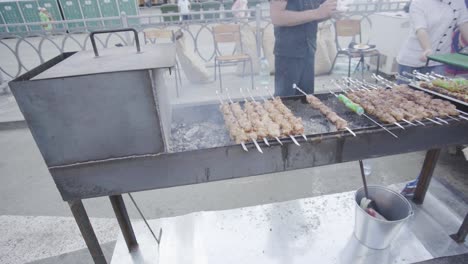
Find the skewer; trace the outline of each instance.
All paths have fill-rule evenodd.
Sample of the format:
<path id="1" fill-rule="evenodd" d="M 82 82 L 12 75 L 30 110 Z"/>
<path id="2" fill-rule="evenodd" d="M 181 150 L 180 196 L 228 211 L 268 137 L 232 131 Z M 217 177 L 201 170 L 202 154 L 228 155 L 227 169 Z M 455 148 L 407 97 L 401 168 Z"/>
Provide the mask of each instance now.
<path id="1" fill-rule="evenodd" d="M 347 129 L 354 137 L 358 136 L 348 127 L 345 127 L 345 129 Z"/>
<path id="2" fill-rule="evenodd" d="M 436 73 L 432 71 L 431 72 L 430 74 L 434 77 L 439 78 L 445 80 L 451 80 L 451 79 L 447 77 Z"/>
<path id="3" fill-rule="evenodd" d="M 354 80 L 351 78 L 345 78 L 352 84 L 356 86 L 354 87 L 358 87 L 359 90 L 359 86 L 362 90 L 363 89 L 367 91 L 372 91 L 366 87 L 361 83 L 356 80 Z"/>
<path id="4" fill-rule="evenodd" d="M 461 113 L 465 115 L 468 115 L 468 113 L 465 112 L 460 110 L 456 109 L 459 113 Z"/>
<path id="5" fill-rule="evenodd" d="M 413 123 L 403 118 L 402 120 L 411 125 L 416 126 L 418 126 Z"/>
<path id="6" fill-rule="evenodd" d="M 394 124 L 404 130 L 406 129 L 397 122 L 394 123 Z"/>
<path id="7" fill-rule="evenodd" d="M 398 136 L 397 136 L 389 130 L 379 123 L 374 120 L 370 117 L 364 113 L 365 114 L 361 114 L 385 130 L 389 133 L 396 138 L 398 138 Z M 329 92 L 331 93 L 337 97 L 337 95 L 331 91 Z M 397 124 L 404 129 L 402 126 L 397 123 L 394 124 Z"/>
<path id="8" fill-rule="evenodd" d="M 248 152 L 248 151 L 247 147 L 246 147 L 244 142 L 241 142 L 241 145 L 244 150 L 244 151 Z"/>
<path id="9" fill-rule="evenodd" d="M 242 88 L 240 88 L 240 92 L 242 96 L 243 96 L 245 101 L 248 102 L 248 99 L 247 98 L 243 92 Z M 266 139 L 264 136 L 263 141 L 267 146 L 271 146 L 270 145 L 267 139 Z"/>
<path id="10" fill-rule="evenodd" d="M 404 77 L 404 76 L 397 73 L 396 76 L 395 74 L 396 79 L 406 82 L 410 83 L 411 81 L 412 83 L 412 80 L 408 78 Z"/>
<path id="11" fill-rule="evenodd" d="M 247 91 L 252 101 L 256 101 L 253 96 L 249 89 L 247 89 Z M 283 144 L 279 138 L 277 137 L 275 137 L 275 138 L 280 145 L 284 145 Z"/>
<path id="12" fill-rule="evenodd" d="M 436 119 L 446 124 L 450 124 L 448 122 L 440 118 L 436 117 L 435 116 Z"/>
<path id="13" fill-rule="evenodd" d="M 253 138 L 251 138 L 258 151 L 263 154 L 263 151 L 262 150 L 255 139 Z"/>
<path id="14" fill-rule="evenodd" d="M 437 78 L 433 76 L 428 73 L 424 74 L 419 72 L 420 71 L 414 70 L 413 69 L 413 74 L 421 76 L 422 78 L 426 78 L 430 80 L 434 80 L 437 79 Z"/>
<path id="15" fill-rule="evenodd" d="M 442 124 L 441 123 L 434 120 L 430 118 L 426 117 L 425 119 L 426 119 L 435 123 L 439 125 L 444 125 Z"/>
<path id="16" fill-rule="evenodd" d="M 459 117 L 463 119 L 468 121 L 468 118 L 462 115 L 459 115 Z"/>
<path id="17" fill-rule="evenodd" d="M 301 143 L 300 145 L 298 141 L 297 143 L 297 141 L 293 136 L 289 135 L 289 136 L 294 143 L 295 144 L 299 146 L 300 147 L 301 145 Z M 260 98 L 262 98 L 264 102 L 269 101 L 264 97 L 262 97 L 264 96 L 260 94 Z M 283 145 L 282 143 L 281 145 Z M 258 90 L 258 87 L 257 88 Z"/>
<path id="18" fill-rule="evenodd" d="M 224 103 L 219 93 L 218 92 L 217 90 L 216 92 L 216 96 L 217 94 L 218 100 L 219 100 L 221 105 Z M 248 152 L 248 151 L 247 147 L 246 147 L 244 142 L 241 142 L 241 145 L 244 151 Z"/>
<path id="19" fill-rule="evenodd" d="M 390 88 L 396 85 L 397 84 L 393 82 L 388 80 L 383 77 L 379 75 L 376 76 L 390 87 Z"/>
<path id="20" fill-rule="evenodd" d="M 447 115 L 445 116 L 451 119 L 457 121 L 461 121 L 457 118 L 453 117 L 449 115 Z"/>
<path id="21" fill-rule="evenodd" d="M 297 146 L 301 146 L 300 145 L 295 138 L 292 137 L 294 136 L 289 135 L 289 136 Z M 265 102 L 269 101 L 261 95 L 260 96 Z"/>
<path id="22" fill-rule="evenodd" d="M 306 93 L 295 84 L 293 84 L 293 89 L 295 89 L 302 93 L 303 94 L 307 97 L 307 93 Z M 348 127 L 345 127 L 346 130 L 349 131 L 354 137 L 358 136 Z"/>
<path id="23" fill-rule="evenodd" d="M 254 144 L 259 152 L 263 154 L 263 152 L 257 142 L 252 136 L 251 139 Z M 230 102 L 233 103 L 234 103 L 230 96 L 229 91 L 226 87 L 226 89 L 227 95 Z"/>
<path id="24" fill-rule="evenodd" d="M 379 75 L 373 74 L 373 78 L 382 82 L 382 83 L 386 83 L 389 87 L 391 87 L 390 84 L 393 86 L 394 86 L 394 84 L 386 79 Z M 402 120 L 407 123 L 411 125 L 416 126 L 415 124 L 403 118 Z M 401 123 L 396 122 L 392 124 L 394 124 L 402 129 L 406 129 L 404 127 L 399 124 Z"/>
<path id="25" fill-rule="evenodd" d="M 422 81 L 430 82 L 428 81 L 431 81 L 426 78 L 418 75 L 417 75 L 409 73 L 405 71 L 403 71 L 402 74 Z"/>
<path id="26" fill-rule="evenodd" d="M 396 138 L 398 138 L 398 136 L 397 136 L 382 125 L 371 118 L 368 115 L 364 114 L 362 115 L 366 117 L 370 120 L 385 130 L 389 133 Z"/>
<path id="27" fill-rule="evenodd" d="M 415 120 L 415 121 L 423 126 L 425 126 L 425 124 L 418 120 Z"/>
<path id="28" fill-rule="evenodd" d="M 273 100 L 275 99 L 274 96 L 268 88 L 269 87 L 264 86 L 266 87 L 264 87 L 267 92 Z M 303 134 L 300 135 L 304 138 L 305 141 L 307 141 L 307 137 Z"/>
<path id="29" fill-rule="evenodd" d="M 290 135 L 289 136 L 292 140 L 297 146 L 301 146 L 300 145 L 294 137 L 295 136 Z"/>

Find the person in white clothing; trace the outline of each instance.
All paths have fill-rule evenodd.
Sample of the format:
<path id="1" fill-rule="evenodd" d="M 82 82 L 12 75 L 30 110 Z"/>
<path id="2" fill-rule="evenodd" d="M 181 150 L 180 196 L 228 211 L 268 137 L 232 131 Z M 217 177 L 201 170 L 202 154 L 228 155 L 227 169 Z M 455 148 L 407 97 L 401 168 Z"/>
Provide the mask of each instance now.
<path id="1" fill-rule="evenodd" d="M 462 37 L 468 41 L 468 12 L 464 0 L 413 0 L 409 8 L 411 27 L 411 33 L 403 45 L 397 57 L 397 61 L 399 65 L 399 73 L 408 72 L 415 70 L 425 73 L 432 71 L 441 74 L 445 74 L 445 67 L 440 63 L 431 61 L 429 65 L 426 67 L 427 56 L 434 54 L 446 54 L 451 52 L 452 34 L 457 26 L 459 27 Z"/>
<path id="2" fill-rule="evenodd" d="M 185 20 L 189 20 L 190 6 L 190 1 L 188 0 L 178 0 L 178 3 L 179 11 L 182 15 L 182 19 Z"/>
<path id="3" fill-rule="evenodd" d="M 234 11 L 233 14 L 235 17 L 239 18 L 243 18 L 247 16 L 248 16 L 248 12 L 237 12 L 235 11 L 243 10 L 247 10 L 248 8 L 248 4 L 247 0 L 236 0 L 232 6 L 231 10 Z"/>

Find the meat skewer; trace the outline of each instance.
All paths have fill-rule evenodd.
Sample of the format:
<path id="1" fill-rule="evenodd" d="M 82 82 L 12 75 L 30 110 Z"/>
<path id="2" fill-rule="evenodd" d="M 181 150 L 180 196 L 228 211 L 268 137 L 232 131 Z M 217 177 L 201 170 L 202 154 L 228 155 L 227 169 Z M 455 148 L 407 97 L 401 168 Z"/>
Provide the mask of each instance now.
<path id="1" fill-rule="evenodd" d="M 357 90 L 361 90 L 363 89 L 370 92 L 381 88 L 379 88 L 376 86 L 366 82 L 363 82 L 356 80 L 353 81 L 351 78 L 347 78 L 354 84 L 354 86 Z M 392 109 L 391 111 L 394 111 L 394 114 L 395 114 L 399 117 L 397 119 L 395 116 L 393 117 L 396 118 L 396 121 L 403 121 L 410 125 L 415 126 L 417 125 L 409 121 L 402 116 L 402 113 L 395 112 L 397 110 Z M 344 89 L 340 87 L 338 83 L 333 80 L 332 81 L 334 84 L 340 88 L 343 92 L 347 93 Z M 395 122 L 394 124 L 403 129 L 406 129 L 398 123 L 399 122 Z M 371 90 L 367 89 L 366 86 L 370 87 Z M 375 74 L 373 75 L 376 77 L 377 77 Z M 351 90 L 355 91 L 352 89 L 351 89 Z"/>
<path id="2" fill-rule="evenodd" d="M 348 125 L 347 121 L 340 117 L 328 107 L 324 104 L 316 97 L 312 95 L 309 95 L 306 93 L 295 84 L 293 84 L 293 88 L 297 90 L 306 96 L 306 99 L 309 104 L 315 109 L 319 110 L 332 124 L 334 124 L 338 131 L 339 130 L 346 130 L 351 133 L 356 138 L 356 134 L 348 127 Z"/>
<path id="3" fill-rule="evenodd" d="M 217 91 L 216 92 L 216 93 L 220 102 L 220 109 L 223 114 L 223 117 L 225 121 L 226 127 L 227 127 L 230 134 L 231 139 L 235 140 L 236 144 L 241 144 L 244 151 L 248 152 L 248 150 L 244 142 L 248 141 L 249 139 L 245 132 L 241 128 L 239 124 L 235 118 L 232 112 L 228 103 L 223 102 Z"/>
<path id="4" fill-rule="evenodd" d="M 282 136 L 289 136 L 294 143 L 298 146 L 300 146 L 300 145 L 297 141 L 292 134 L 294 133 L 294 129 L 290 122 L 286 119 L 280 111 L 278 111 L 272 101 L 267 99 L 260 95 L 260 96 L 264 102 L 263 105 L 264 109 L 268 112 L 271 119 L 280 126 Z"/>
<path id="5" fill-rule="evenodd" d="M 369 119 L 371 121 L 376 124 L 383 129 L 389 133 L 396 138 L 397 138 L 399 137 L 392 132 L 386 128 L 381 124 L 376 121 L 367 115 L 368 114 L 363 113 L 362 115 Z M 337 97 L 338 97 L 338 95 L 331 91 L 329 92 L 331 93 Z"/>
<path id="6" fill-rule="evenodd" d="M 266 87 L 266 89 L 273 101 L 273 103 L 279 112 L 281 112 L 285 118 L 289 121 L 292 126 L 295 133 L 296 134 L 300 134 L 307 142 L 307 138 L 304 134 L 304 127 L 301 118 L 295 117 L 291 110 L 283 103 L 280 97 L 274 97 L 268 89 Z"/>
<path id="7" fill-rule="evenodd" d="M 399 100 L 393 102 L 393 104 L 388 104 L 390 102 L 389 98 L 394 98 L 396 93 L 390 93 L 386 95 L 386 100 L 382 100 L 380 95 L 378 96 L 377 92 L 373 91 L 370 95 L 364 92 L 359 93 L 359 98 L 364 97 L 364 99 L 370 99 L 370 102 L 380 107 L 384 106 L 387 102 L 387 104 L 383 109 L 387 110 L 392 113 L 394 117 L 398 117 L 394 114 L 398 114 L 400 112 L 408 117 L 407 109 L 403 108 L 402 110 L 400 107 L 399 111 L 395 111 L 395 104 L 399 102 Z M 423 116 L 418 119 L 425 119 L 435 123 L 439 125 L 443 125 L 439 122 L 442 122 L 448 124 L 445 120 L 439 118 L 436 116 L 449 116 L 448 112 L 439 114 L 440 110 L 438 108 L 425 110 L 423 109 L 419 111 L 428 112 Z M 373 77 L 381 82 L 384 82 L 387 86 L 391 87 L 395 85 L 379 76 L 375 75 Z M 397 120 L 402 120 L 408 123 L 411 123 L 406 119 L 402 118 L 401 114 Z M 418 120 L 413 119 L 412 121 L 416 121 L 420 124 L 425 125 Z M 429 117 L 429 116 L 434 117 L 440 121 L 436 121 Z M 424 99 L 430 101 L 431 97 Z M 426 105 L 426 102 L 423 103 L 419 102 L 422 105 Z M 437 110 L 439 112 L 433 112 Z"/>
<path id="8" fill-rule="evenodd" d="M 265 114 L 256 110 L 257 102 L 253 101 L 250 103 L 240 87 L 240 91 L 245 101 L 244 106 L 247 114 L 252 123 L 257 131 L 258 135 L 261 136 L 266 145 L 270 146 L 270 145 L 266 137 L 278 137 L 280 134 L 279 126 L 272 121 L 267 114 Z"/>
<path id="9" fill-rule="evenodd" d="M 275 138 L 280 145 L 284 145 L 283 144 L 279 138 L 281 134 L 281 132 L 278 124 L 275 123 L 269 116 L 269 114 L 265 109 L 262 104 L 256 101 L 252 95 L 249 89 L 247 89 L 247 93 L 248 92 L 251 99 L 255 104 L 255 108 L 256 112 L 260 114 L 266 121 L 273 130 L 272 132 L 273 132 L 271 136 Z"/>
<path id="10" fill-rule="evenodd" d="M 228 98 L 231 104 L 230 103 L 231 110 L 238 120 L 239 124 L 244 128 L 244 130 L 250 138 L 251 140 L 254 144 L 259 152 L 263 154 L 263 152 L 256 140 L 259 136 L 254 132 L 252 130 L 252 125 L 245 112 L 241 108 L 239 103 L 234 103 L 231 98 L 228 89 L 226 89 Z"/>
<path id="11" fill-rule="evenodd" d="M 403 121 L 404 115 L 402 112 L 388 104 L 387 102 L 379 97 L 374 96 L 372 97 L 368 97 L 368 102 L 364 106 L 362 103 L 358 103 L 364 107 L 369 103 L 373 105 L 376 111 L 370 111 L 367 109 L 365 111 L 376 116 L 382 121 L 386 123 L 392 123 L 400 128 L 404 130 L 405 129 L 402 125 L 397 122 L 399 121 Z M 369 93 L 367 95 L 371 94 L 373 95 L 375 90 L 370 90 L 366 88 L 361 85 L 357 84 L 359 90 L 364 89 Z"/>

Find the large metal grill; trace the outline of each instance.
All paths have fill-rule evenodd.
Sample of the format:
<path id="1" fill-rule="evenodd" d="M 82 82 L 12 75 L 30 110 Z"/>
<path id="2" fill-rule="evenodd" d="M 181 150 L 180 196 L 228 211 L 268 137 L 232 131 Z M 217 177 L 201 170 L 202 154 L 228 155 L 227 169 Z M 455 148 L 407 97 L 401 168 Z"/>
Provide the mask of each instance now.
<path id="1" fill-rule="evenodd" d="M 447 119 L 448 124 L 438 125 L 425 120 L 424 125 L 414 126 L 403 124 L 404 130 L 394 125 L 385 125 L 386 129 L 396 134 L 396 138 L 369 120 L 359 116 L 345 108 L 332 94 L 317 94 L 318 98 L 347 121 L 355 136 L 346 131 L 337 131 L 319 112 L 308 105 L 304 96 L 283 98 L 284 103 L 299 117 L 304 121 L 306 139 L 296 136 L 299 146 L 288 138 L 281 139 L 282 143 L 270 139 L 270 147 L 259 141 L 264 153 L 259 153 L 251 143 L 247 143 L 248 152 L 230 140 L 224 125 L 217 101 L 196 105 L 180 105 L 171 107 L 168 88 L 164 85 L 163 69 L 174 65 L 174 48 L 170 45 L 142 50 L 142 55 L 124 48 L 105 51 L 97 59 L 89 52 L 64 54 L 53 59 L 20 77 L 10 83 L 14 95 L 53 178 L 64 200 L 68 201 L 96 262 L 105 263 L 80 199 L 103 196 L 110 196 L 130 250 L 136 243 L 120 194 L 124 193 L 236 178 L 324 165 L 395 154 L 438 148 L 445 146 L 468 143 L 468 121 Z M 467 106 L 453 102 L 459 110 L 468 112 Z M 430 161 L 438 156 L 432 152 Z M 431 168 L 424 173 L 433 174 Z"/>

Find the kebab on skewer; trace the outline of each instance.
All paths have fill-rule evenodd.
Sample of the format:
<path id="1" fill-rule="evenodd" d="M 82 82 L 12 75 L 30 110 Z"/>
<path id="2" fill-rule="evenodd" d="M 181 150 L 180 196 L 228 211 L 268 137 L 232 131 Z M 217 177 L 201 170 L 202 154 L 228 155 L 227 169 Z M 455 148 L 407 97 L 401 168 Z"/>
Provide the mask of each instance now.
<path id="1" fill-rule="evenodd" d="M 302 90 L 295 84 L 293 84 L 293 89 L 295 89 L 299 91 L 306 96 L 306 99 L 309 104 L 315 109 L 319 110 L 332 124 L 334 124 L 338 131 L 339 130 L 348 130 L 353 136 L 357 136 L 356 135 L 348 126 L 348 125 L 347 121 L 340 117 L 333 111 L 316 97 L 312 95 L 309 95 Z"/>
<path id="2" fill-rule="evenodd" d="M 282 101 L 280 97 L 276 97 L 273 99 L 273 103 L 279 112 L 289 121 L 293 128 L 294 134 L 296 135 L 300 135 L 304 134 L 304 126 L 301 118 L 295 116 L 292 112 Z"/>
<path id="3" fill-rule="evenodd" d="M 226 127 L 227 127 L 231 138 L 233 140 L 238 144 L 244 144 L 242 143 L 247 142 L 250 140 L 249 136 L 245 132 L 240 125 L 238 121 L 233 114 L 230 105 L 227 103 L 222 103 L 220 106 L 221 113 L 222 112 Z"/>

